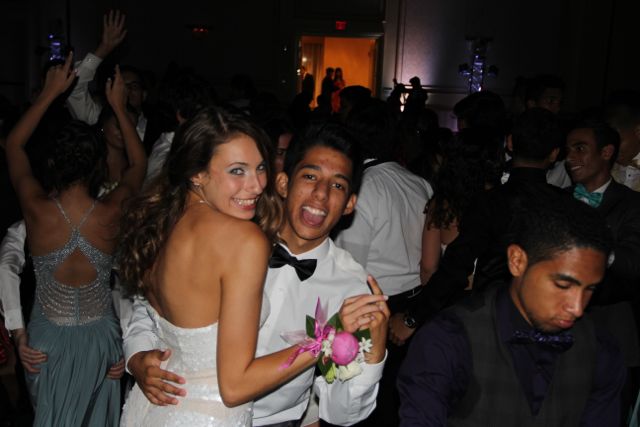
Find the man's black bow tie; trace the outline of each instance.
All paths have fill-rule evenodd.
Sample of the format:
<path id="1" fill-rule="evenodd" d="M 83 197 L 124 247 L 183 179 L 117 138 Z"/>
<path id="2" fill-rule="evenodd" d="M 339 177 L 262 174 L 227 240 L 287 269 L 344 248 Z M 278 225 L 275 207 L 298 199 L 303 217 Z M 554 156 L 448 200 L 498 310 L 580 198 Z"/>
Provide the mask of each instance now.
<path id="1" fill-rule="evenodd" d="M 303 281 L 309 278 L 315 271 L 317 260 L 313 259 L 307 259 L 299 260 L 293 256 L 292 256 L 280 245 L 276 245 L 269 261 L 269 268 L 279 268 L 285 265 L 289 265 L 294 268 L 300 280 Z"/>
<path id="2" fill-rule="evenodd" d="M 573 345 L 574 339 L 573 335 L 568 330 L 557 334 L 549 334 L 535 330 L 524 331 L 520 330 L 516 330 L 513 336 L 509 341 L 510 343 L 521 344 L 535 344 L 533 343 L 541 344 L 561 352 L 568 350 Z"/>

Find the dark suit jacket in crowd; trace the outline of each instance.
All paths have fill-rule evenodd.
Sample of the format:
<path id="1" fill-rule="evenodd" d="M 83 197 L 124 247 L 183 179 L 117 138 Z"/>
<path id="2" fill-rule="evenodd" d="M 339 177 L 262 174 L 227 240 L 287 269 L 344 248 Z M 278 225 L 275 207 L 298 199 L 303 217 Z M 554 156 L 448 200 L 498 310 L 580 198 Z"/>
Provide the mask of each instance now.
<path id="1" fill-rule="evenodd" d="M 614 262 L 609 268 L 604 282 L 594 297 L 594 304 L 609 304 L 622 301 L 630 301 L 637 300 L 640 295 L 640 194 L 612 180 L 605 192 L 601 203 L 597 210 L 605 219 L 612 232 L 614 239 Z"/>
<path id="2" fill-rule="evenodd" d="M 594 318 L 606 327 L 617 340 L 625 358 L 626 366 L 640 366 L 640 345 L 637 326 L 640 321 L 640 194 L 612 180 L 604 193 L 601 204 L 596 209 L 604 218 L 612 232 L 614 239 L 614 260 L 607 270 L 603 281 L 598 287 L 590 303 L 590 309 Z M 569 187 L 569 191 L 573 192 L 574 187 Z"/>
<path id="3" fill-rule="evenodd" d="M 481 195 L 463 215 L 459 225 L 460 232 L 458 236 L 447 248 L 438 268 L 420 294 L 412 299 L 412 303 L 407 311 L 420 324 L 430 318 L 443 308 L 456 302 L 465 295 L 464 290 L 468 284 L 468 276 L 475 271 L 473 287 L 474 292 L 483 290 L 489 284 L 510 278 L 506 261 L 507 234 L 512 218 L 514 203 L 524 194 L 539 190 L 556 192 L 563 195 L 563 190 L 546 183 L 546 170 L 539 168 L 514 168 L 511 172 L 509 179 L 504 185 L 494 188 Z"/>

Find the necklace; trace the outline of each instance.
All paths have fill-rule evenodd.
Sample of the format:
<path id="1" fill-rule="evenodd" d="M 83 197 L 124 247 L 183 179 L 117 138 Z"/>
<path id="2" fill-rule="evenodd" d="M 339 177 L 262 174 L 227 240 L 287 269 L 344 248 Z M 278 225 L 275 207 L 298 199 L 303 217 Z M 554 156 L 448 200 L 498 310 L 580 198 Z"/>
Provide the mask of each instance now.
<path id="1" fill-rule="evenodd" d="M 215 210 L 211 204 L 205 199 L 201 199 L 196 202 L 199 204 L 204 204 L 206 205 L 213 210 Z"/>
<path id="2" fill-rule="evenodd" d="M 198 198 L 199 199 L 195 202 L 198 204 L 204 204 L 206 205 L 213 210 L 215 210 L 213 206 L 211 205 L 209 201 L 207 201 L 205 197 L 201 194 L 200 195 L 197 191 L 191 190 L 189 191 L 193 191 Z"/>

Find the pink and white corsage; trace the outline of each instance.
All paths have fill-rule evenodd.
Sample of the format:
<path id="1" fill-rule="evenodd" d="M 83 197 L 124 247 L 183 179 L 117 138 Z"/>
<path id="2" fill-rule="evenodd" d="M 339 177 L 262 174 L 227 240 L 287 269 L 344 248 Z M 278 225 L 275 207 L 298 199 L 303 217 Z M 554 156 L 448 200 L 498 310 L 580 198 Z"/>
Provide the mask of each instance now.
<path id="1" fill-rule="evenodd" d="M 336 378 L 340 380 L 345 381 L 360 374 L 362 370 L 361 365 L 364 361 L 364 353 L 371 351 L 372 345 L 371 336 L 369 330 L 357 331 L 353 334 L 345 331 L 337 313 L 327 320 L 327 311 L 318 298 L 315 313 L 315 319 L 309 316 L 306 317 L 306 331 L 301 330 L 281 333 L 281 337 L 288 343 L 292 345 L 298 345 L 297 351 L 283 364 L 282 368 L 289 367 L 299 355 L 305 352 L 310 352 L 314 357 L 318 357 L 318 366 L 327 383 L 332 383 Z"/>

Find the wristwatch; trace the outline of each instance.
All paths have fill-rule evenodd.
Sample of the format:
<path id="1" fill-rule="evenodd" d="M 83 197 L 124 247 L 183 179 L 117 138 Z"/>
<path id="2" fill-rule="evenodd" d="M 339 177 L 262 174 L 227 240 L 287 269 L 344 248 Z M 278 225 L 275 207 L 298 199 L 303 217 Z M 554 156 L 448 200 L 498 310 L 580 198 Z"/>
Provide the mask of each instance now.
<path id="1" fill-rule="evenodd" d="M 414 317 L 407 313 L 405 313 L 403 317 L 403 322 L 405 326 L 411 329 L 415 329 L 417 325 L 417 323 Z"/>

